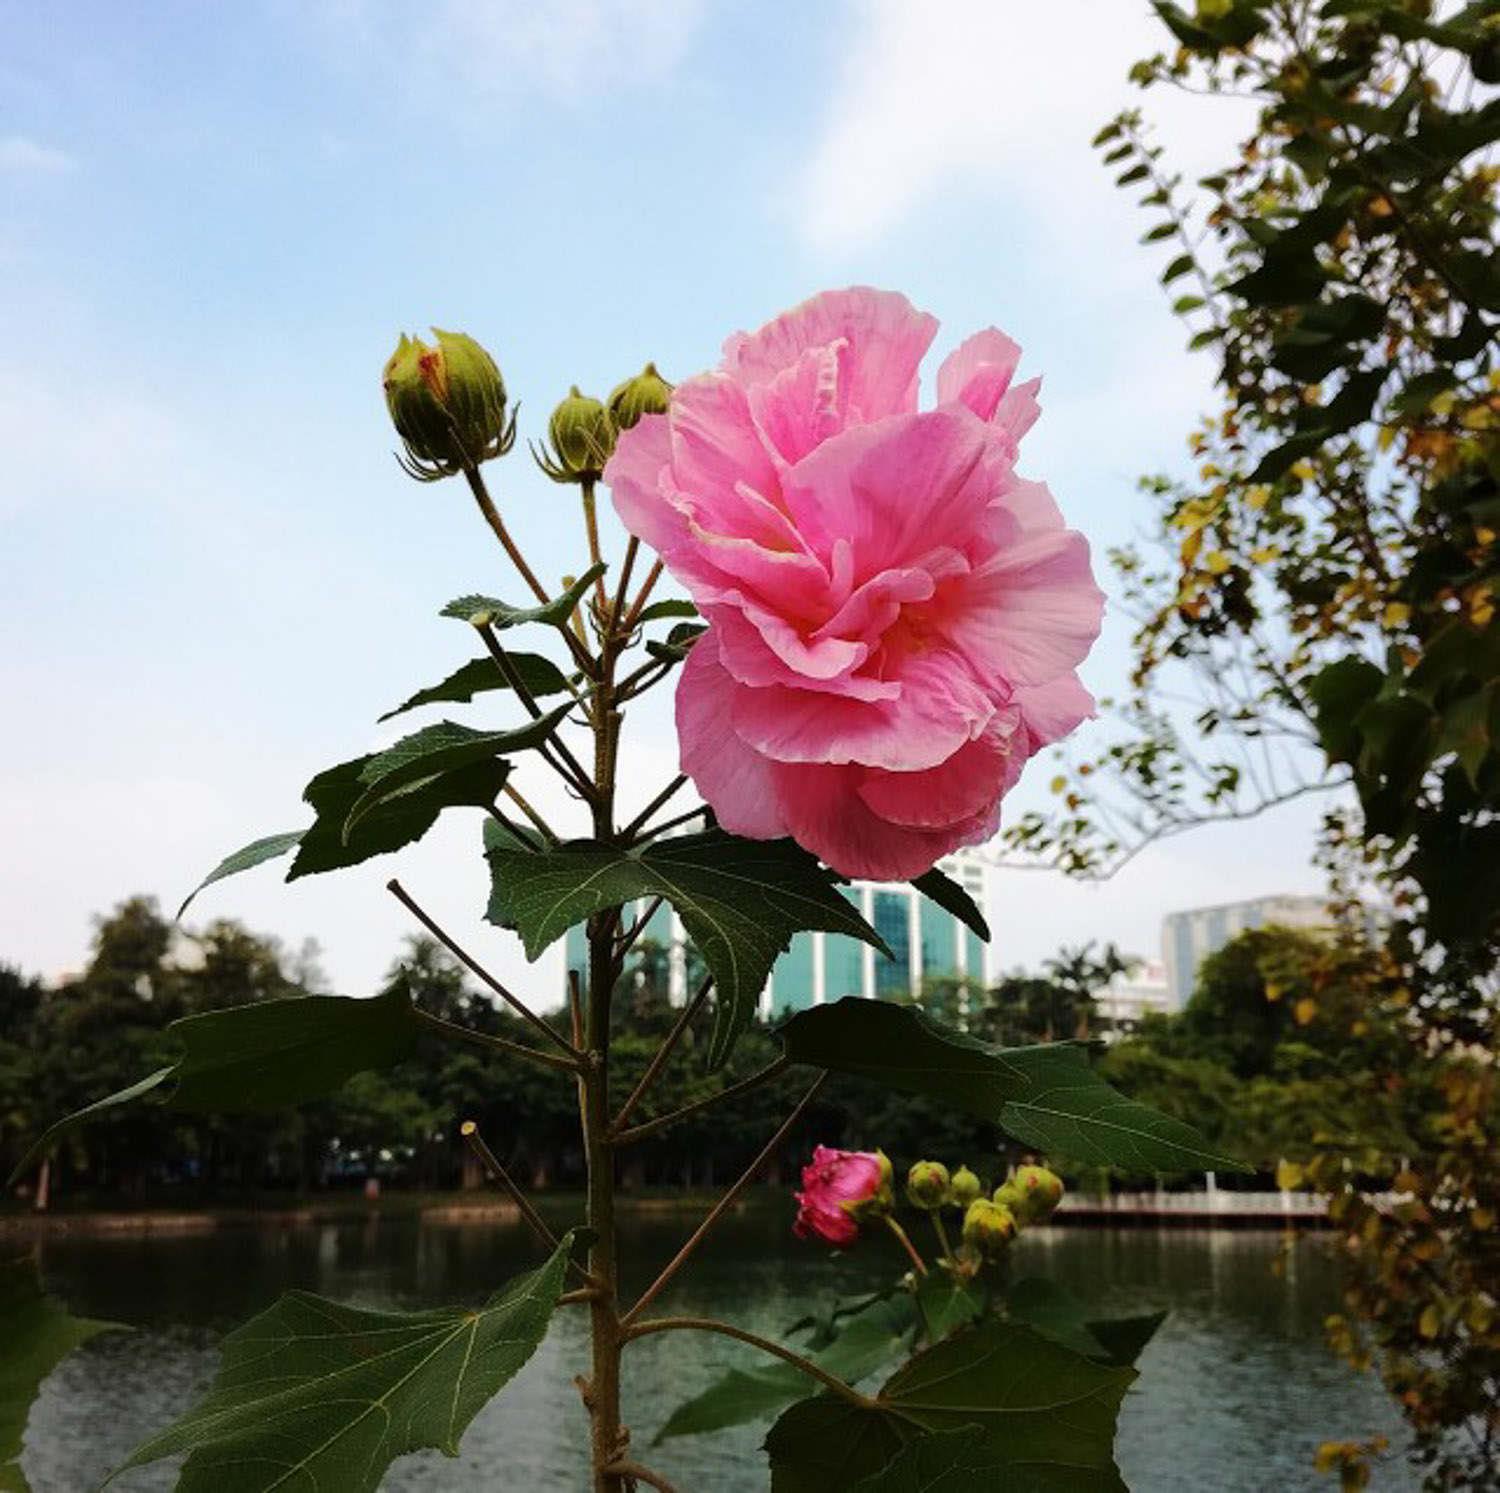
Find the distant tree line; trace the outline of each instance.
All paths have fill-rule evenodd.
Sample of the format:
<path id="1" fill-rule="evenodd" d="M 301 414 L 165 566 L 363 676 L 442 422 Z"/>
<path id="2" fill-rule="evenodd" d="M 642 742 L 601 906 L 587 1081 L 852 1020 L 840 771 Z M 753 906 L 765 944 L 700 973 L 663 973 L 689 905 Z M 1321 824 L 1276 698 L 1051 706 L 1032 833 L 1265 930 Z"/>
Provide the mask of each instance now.
<path id="1" fill-rule="evenodd" d="M 475 1186 L 482 1180 L 457 1131 L 470 1118 L 515 1175 L 536 1188 L 576 1186 L 582 1177 L 567 1079 L 479 1051 L 432 1041 L 395 1069 L 358 1075 L 336 1097 L 287 1116 L 195 1117 L 148 1104 L 128 1107 L 68 1136 L 51 1162 L 47 1186 L 59 1203 L 172 1197 L 215 1203 L 264 1192 L 299 1194 L 362 1184 L 368 1177 L 423 1191 Z M 1115 1034 L 1101 1062 L 1119 1088 L 1191 1123 L 1267 1171 L 1329 1136 L 1348 1148 L 1397 1145 L 1419 1099 L 1392 1070 L 1398 1052 L 1360 1010 L 1358 979 L 1329 977 L 1327 942 L 1281 929 L 1245 934 L 1205 963 L 1197 993 L 1179 1016 L 1148 1018 L 1131 1034 Z M 227 920 L 179 934 L 147 898 L 132 898 L 98 921 L 89 962 L 81 973 L 52 986 L 0 965 L 0 1164 L 7 1172 L 47 1123 L 174 1060 L 169 1022 L 199 1011 L 273 998 L 314 998 L 322 978 L 310 954 L 289 960 L 274 941 Z M 1101 1036 L 1094 995 L 1126 962 L 1113 948 L 1066 950 L 1036 973 L 1013 973 L 986 991 L 943 979 L 928 982 L 921 1003 L 1000 1045 Z M 814 1143 L 884 1149 L 898 1162 L 991 1154 L 1003 1166 L 1003 1140 L 992 1125 L 842 1078 L 828 1085 L 768 1178 L 787 1180 Z M 623 1184 L 637 1187 L 707 1187 L 739 1173 L 787 1111 L 796 1080 L 757 1089 L 678 1123 L 622 1155 Z M 384 983 L 444 1020 L 517 1041 L 526 1037 L 518 1022 L 470 987 L 460 967 L 433 941 L 414 937 L 393 964 Z M 627 1093 L 676 1015 L 668 999 L 665 951 L 640 945 L 626 1000 L 618 1002 L 617 1091 Z M 675 1111 L 772 1062 L 779 1049 L 768 1026 L 748 1032 L 723 1076 L 706 1072 L 700 1035 L 690 1031 L 637 1119 Z"/>

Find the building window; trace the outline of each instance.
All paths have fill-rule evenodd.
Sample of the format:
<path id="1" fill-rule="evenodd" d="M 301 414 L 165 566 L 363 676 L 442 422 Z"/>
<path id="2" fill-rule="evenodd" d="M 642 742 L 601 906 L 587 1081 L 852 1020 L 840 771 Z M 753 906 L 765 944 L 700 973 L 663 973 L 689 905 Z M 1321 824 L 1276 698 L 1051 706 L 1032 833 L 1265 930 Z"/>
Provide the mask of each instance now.
<path id="1" fill-rule="evenodd" d="M 775 966 L 773 989 L 773 1015 L 805 1009 L 813 1003 L 814 982 L 813 965 L 813 938 L 809 932 L 800 932 L 794 935 L 789 949 L 778 960 Z"/>
<path id="2" fill-rule="evenodd" d="M 875 961 L 876 995 L 883 996 L 910 994 L 910 962 L 909 894 L 877 891 L 873 899 L 873 926 L 892 951 L 894 958 L 888 959 L 877 953 Z"/>

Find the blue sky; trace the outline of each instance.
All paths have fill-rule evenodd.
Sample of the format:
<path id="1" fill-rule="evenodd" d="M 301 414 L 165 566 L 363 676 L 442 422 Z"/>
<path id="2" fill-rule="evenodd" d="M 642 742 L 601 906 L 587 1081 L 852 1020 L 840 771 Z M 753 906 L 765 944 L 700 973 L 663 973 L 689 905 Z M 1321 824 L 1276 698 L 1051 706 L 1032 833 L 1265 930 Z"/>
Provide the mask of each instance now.
<path id="1" fill-rule="evenodd" d="M 12 3 L 0 3 L 0 310 L 12 350 L 0 369 L 0 672 L 11 728 L 0 735 L 0 956 L 51 975 L 79 965 L 94 912 L 137 890 L 174 902 L 227 849 L 304 821 L 297 795 L 311 773 L 390 738 L 375 716 L 468 657 L 468 639 L 436 610 L 462 591 L 517 592 L 458 486 L 417 486 L 396 469 L 378 378 L 399 329 L 466 329 L 493 349 L 533 436 L 570 382 L 600 393 L 653 357 L 671 378 L 711 364 L 721 339 L 822 288 L 860 281 L 900 289 L 944 322 L 938 350 L 992 322 L 1023 342 L 1026 372 L 1044 374 L 1043 415 L 1022 456 L 1102 552 L 1145 521 L 1135 475 L 1178 464 L 1211 370 L 1188 359 L 1154 280 L 1165 254 L 1136 244 L 1144 223 L 1089 155 L 1088 137 L 1133 91 L 1122 80 L 1131 60 L 1161 42 L 1147 6 L 1130 0 L 760 3 L 744 0 L 430 0 L 248 0 L 236 6 Z M 995 877 L 996 958 L 1006 967 L 1096 935 L 1151 953 L 1164 910 L 1315 884 L 1307 810 L 1160 846 L 1102 888 L 1017 872 Z M 483 891 L 472 820 L 455 816 L 419 848 L 350 873 L 283 886 L 272 868 L 210 891 L 193 916 L 233 915 L 296 944 L 314 934 L 338 988 L 368 990 L 410 926 L 381 886 L 395 868 L 413 891 L 520 980 L 525 971 L 505 935 L 475 927 Z M 574 505 L 518 452 L 488 472 L 527 551 L 550 577 L 577 567 Z M 1218 162 L 1240 123 L 1225 104 L 1149 98 L 1163 138 L 1190 170 Z M 676 766 L 666 713 L 637 719 L 640 798 Z M 1127 627 L 1116 614 L 1085 674 L 1098 693 L 1120 687 Z"/>

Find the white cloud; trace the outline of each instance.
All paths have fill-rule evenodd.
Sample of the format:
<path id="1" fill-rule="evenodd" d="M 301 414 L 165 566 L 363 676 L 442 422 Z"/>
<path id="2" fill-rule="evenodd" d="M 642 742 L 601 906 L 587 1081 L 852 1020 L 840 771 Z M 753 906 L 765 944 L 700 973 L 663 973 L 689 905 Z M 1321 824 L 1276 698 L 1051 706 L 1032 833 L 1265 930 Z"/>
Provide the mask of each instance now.
<path id="1" fill-rule="evenodd" d="M 21 135 L 11 135 L 0 139 L 0 171 L 21 173 L 60 174 L 75 170 L 77 163 L 73 157 L 62 150 L 47 146 Z"/>
<path id="2" fill-rule="evenodd" d="M 913 5 L 907 0 L 846 0 L 844 28 L 852 38 L 818 138 L 797 184 L 794 208 L 803 234 L 815 248 L 839 253 L 886 232 L 946 190 L 992 189 L 1007 195 L 1011 225 L 1039 222 L 1049 242 L 1098 262 L 1101 242 L 1122 242 L 1099 228 L 1098 216 L 1130 212 L 1088 143 L 1099 126 L 1118 109 L 1141 99 L 1124 77 L 1133 60 L 1161 49 L 1165 32 L 1146 6 L 1111 0 L 1058 0 L 1042 6 L 1011 0 L 944 0 L 941 4 Z M 1240 105 L 1184 98 L 1162 88 L 1145 95 L 1145 106 L 1178 164 L 1190 172 L 1220 159 L 1226 146 L 1241 135 L 1246 116 Z"/>
<path id="3" fill-rule="evenodd" d="M 424 86 L 450 87 L 455 79 L 484 93 L 512 94 L 539 91 L 567 99 L 609 83 L 650 83 L 670 73 L 683 58 L 699 27 L 708 0 L 441 0 L 415 9 L 399 0 L 325 0 L 320 12 L 322 26 L 344 55 L 381 55 L 410 83 L 412 62 L 420 64 Z"/>

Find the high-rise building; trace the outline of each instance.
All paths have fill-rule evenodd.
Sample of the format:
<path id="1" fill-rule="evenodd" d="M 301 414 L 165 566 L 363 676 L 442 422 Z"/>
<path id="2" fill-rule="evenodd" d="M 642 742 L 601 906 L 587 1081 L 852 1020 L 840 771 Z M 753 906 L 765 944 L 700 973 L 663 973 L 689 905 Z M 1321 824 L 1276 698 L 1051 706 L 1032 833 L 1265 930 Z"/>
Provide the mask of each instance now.
<path id="1" fill-rule="evenodd" d="M 1268 926 L 1311 929 L 1328 929 L 1332 924 L 1326 896 L 1285 894 L 1171 913 L 1164 918 L 1162 928 L 1163 959 L 1172 1011 L 1181 1010 L 1193 993 L 1201 963 L 1241 932 Z"/>
<path id="2" fill-rule="evenodd" d="M 850 936 L 819 931 L 798 932 L 776 962 L 761 998 L 762 1016 L 778 1016 L 848 995 L 884 997 L 919 995 L 926 979 L 957 978 L 988 984 L 991 969 L 988 946 L 950 913 L 906 883 L 852 881 L 839 889 L 891 947 L 894 959 Z M 690 964 L 695 961 L 676 913 L 664 902 L 652 915 L 637 945 L 664 960 L 667 989 L 672 1003 L 680 1006 L 689 996 Z M 938 863 L 988 915 L 987 864 L 976 852 L 960 851 Z M 568 968 L 582 972 L 586 966 L 585 932 L 581 926 L 568 930 L 565 956 Z M 641 916 L 649 905 L 645 902 L 626 907 L 626 920 Z"/>
<path id="3" fill-rule="evenodd" d="M 1129 970 L 1118 973 L 1105 985 L 1094 992 L 1095 1011 L 1106 1041 L 1131 1032 L 1146 1015 L 1169 1014 L 1173 1009 L 1165 967 L 1159 960 L 1145 960 L 1134 963 Z"/>

